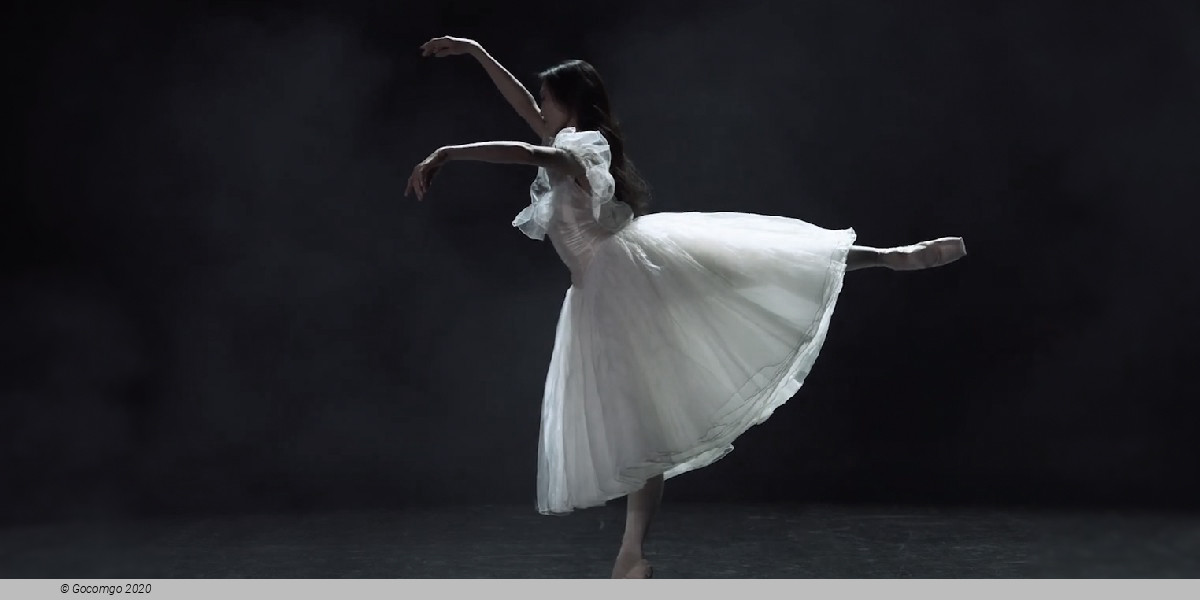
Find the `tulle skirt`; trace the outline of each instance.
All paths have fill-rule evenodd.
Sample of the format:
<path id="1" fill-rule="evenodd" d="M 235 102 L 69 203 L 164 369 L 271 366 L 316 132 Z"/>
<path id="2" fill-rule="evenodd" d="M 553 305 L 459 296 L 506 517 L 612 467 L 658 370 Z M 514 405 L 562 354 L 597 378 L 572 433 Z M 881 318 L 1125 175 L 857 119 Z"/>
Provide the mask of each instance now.
<path id="1" fill-rule="evenodd" d="M 854 229 L 830 230 L 793 218 L 733 212 L 664 212 L 641 216 L 602 243 L 580 280 L 566 291 L 544 389 L 539 445 L 537 510 L 543 514 L 560 514 L 598 505 L 640 489 L 650 477 L 662 474 L 668 478 L 709 465 L 733 450 L 732 442 L 747 429 L 762 422 L 798 391 L 818 356 L 842 285 L 848 252 L 856 237 Z"/>

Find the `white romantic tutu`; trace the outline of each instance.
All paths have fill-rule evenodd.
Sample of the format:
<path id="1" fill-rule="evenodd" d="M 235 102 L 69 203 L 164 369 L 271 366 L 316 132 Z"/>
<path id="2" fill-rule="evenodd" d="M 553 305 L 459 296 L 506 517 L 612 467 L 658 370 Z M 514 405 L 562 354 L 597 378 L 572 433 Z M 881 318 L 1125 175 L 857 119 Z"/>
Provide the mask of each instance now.
<path id="1" fill-rule="evenodd" d="M 544 390 L 539 457 L 537 509 L 544 514 L 563 514 L 575 509 L 596 506 L 640 489 L 649 478 L 662 473 L 667 479 L 710 464 L 731 452 L 734 439 L 764 419 L 796 393 L 819 355 L 843 282 L 847 255 L 856 235 L 853 229 L 829 230 L 797 219 L 736 212 L 662 212 L 617 223 L 615 230 L 588 242 L 586 269 L 580 267 L 562 305 Z M 566 259 L 585 254 L 575 232 L 555 239 Z M 587 194 L 556 199 L 560 204 L 576 203 L 575 219 L 587 218 Z M 555 145 L 580 150 L 575 137 L 560 136 Z M 548 183 L 535 184 L 535 205 Z M 593 190 L 605 183 L 593 181 Z"/>

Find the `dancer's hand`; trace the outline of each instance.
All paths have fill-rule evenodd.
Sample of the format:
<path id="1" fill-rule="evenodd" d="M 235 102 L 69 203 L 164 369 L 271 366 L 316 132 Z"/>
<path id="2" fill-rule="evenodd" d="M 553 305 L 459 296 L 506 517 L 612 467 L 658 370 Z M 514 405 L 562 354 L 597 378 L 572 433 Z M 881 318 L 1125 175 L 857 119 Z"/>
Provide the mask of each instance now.
<path id="1" fill-rule="evenodd" d="M 479 48 L 480 44 L 471 39 L 445 36 L 431 39 L 420 46 L 423 57 L 441 57 L 465 54 L 470 53 Z"/>
<path id="2" fill-rule="evenodd" d="M 406 186 L 404 195 L 408 196 L 410 191 L 415 192 L 418 200 L 422 200 L 435 174 L 448 159 L 445 148 L 439 148 L 415 166 Z"/>

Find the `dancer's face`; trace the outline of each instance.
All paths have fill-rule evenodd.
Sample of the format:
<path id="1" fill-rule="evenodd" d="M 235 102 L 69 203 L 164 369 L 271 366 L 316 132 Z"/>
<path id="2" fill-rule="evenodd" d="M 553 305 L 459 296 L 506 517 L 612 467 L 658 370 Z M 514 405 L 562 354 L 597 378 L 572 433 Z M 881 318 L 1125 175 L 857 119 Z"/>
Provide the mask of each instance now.
<path id="1" fill-rule="evenodd" d="M 549 128 L 551 133 L 555 134 L 565 127 L 569 126 L 573 120 L 573 116 L 555 99 L 553 95 L 544 82 L 540 89 L 541 107 L 544 119 Z"/>

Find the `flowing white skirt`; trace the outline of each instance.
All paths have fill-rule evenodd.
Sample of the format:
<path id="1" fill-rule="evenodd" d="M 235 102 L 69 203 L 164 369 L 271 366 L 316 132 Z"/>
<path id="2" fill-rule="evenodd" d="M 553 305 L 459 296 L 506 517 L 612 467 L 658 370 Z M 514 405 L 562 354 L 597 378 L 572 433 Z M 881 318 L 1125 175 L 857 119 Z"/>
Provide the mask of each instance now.
<path id="1" fill-rule="evenodd" d="M 564 514 L 576 509 L 597 506 L 641 488 L 648 478 L 661 474 L 668 478 L 711 464 L 731 451 L 734 438 L 766 419 L 801 387 L 821 348 L 843 282 L 848 252 L 856 237 L 854 229 L 830 230 L 796 219 L 747 213 L 715 212 L 665 212 L 640 216 L 601 245 L 581 281 L 567 290 L 561 310 L 544 392 L 539 448 L 537 510 L 543 514 Z"/>

